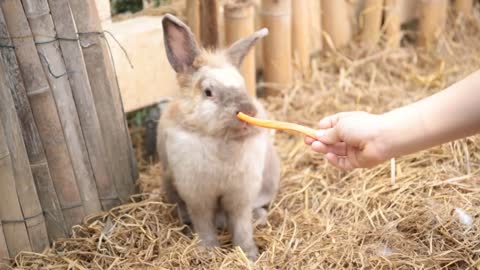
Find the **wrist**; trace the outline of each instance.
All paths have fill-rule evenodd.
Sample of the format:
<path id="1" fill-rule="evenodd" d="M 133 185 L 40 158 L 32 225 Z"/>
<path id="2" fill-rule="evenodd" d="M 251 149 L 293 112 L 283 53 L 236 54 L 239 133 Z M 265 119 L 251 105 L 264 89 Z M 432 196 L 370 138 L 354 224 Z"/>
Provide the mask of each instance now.
<path id="1" fill-rule="evenodd" d="M 398 125 L 395 124 L 396 120 L 394 114 L 393 116 L 390 112 L 379 115 L 379 132 L 376 141 L 377 148 L 379 152 L 380 157 L 384 160 L 388 160 L 392 158 L 397 156 L 397 149 L 396 144 L 398 144 L 399 138 L 396 137 L 400 134 L 398 129 Z"/>

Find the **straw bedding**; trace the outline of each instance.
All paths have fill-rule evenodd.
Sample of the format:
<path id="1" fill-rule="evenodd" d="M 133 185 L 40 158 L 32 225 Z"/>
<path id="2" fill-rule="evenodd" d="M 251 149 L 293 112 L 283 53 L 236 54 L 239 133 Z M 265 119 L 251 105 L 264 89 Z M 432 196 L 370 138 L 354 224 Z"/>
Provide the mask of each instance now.
<path id="1" fill-rule="evenodd" d="M 72 238 L 58 240 L 52 247 L 41 254 L 23 253 L 14 258 L 14 267 L 29 269 L 368 269 L 480 269 L 480 136 L 467 138 L 397 159 L 395 164 L 396 172 L 392 177 L 390 161 L 370 170 L 341 171 L 329 166 L 320 154 L 316 154 L 304 145 L 302 137 L 277 131 L 276 143 L 282 159 L 283 167 L 280 193 L 270 207 L 267 225 L 255 227 L 255 239 L 263 253 L 256 263 L 249 263 L 240 250 L 231 247 L 228 233 L 219 233 L 223 248 L 208 252 L 197 249 L 197 240 L 188 236 L 175 218 L 174 206 L 165 204 L 159 182 L 162 172 L 158 164 L 144 166 L 139 183 L 144 193 L 132 198 L 132 203 L 115 208 L 108 212 L 87 218 L 83 224 L 74 228 Z M 466 76 L 480 66 L 480 24 L 476 22 L 462 23 L 450 20 L 447 33 L 441 39 L 438 48 L 427 51 L 408 45 L 400 49 L 387 50 L 379 49 L 368 53 L 358 48 L 348 48 L 337 53 L 323 53 L 314 59 L 315 70 L 308 79 L 297 80 L 293 88 L 285 91 L 283 95 L 263 100 L 275 118 L 313 126 L 323 116 L 340 111 L 363 110 L 378 113 L 412 102 L 437 91 Z"/>

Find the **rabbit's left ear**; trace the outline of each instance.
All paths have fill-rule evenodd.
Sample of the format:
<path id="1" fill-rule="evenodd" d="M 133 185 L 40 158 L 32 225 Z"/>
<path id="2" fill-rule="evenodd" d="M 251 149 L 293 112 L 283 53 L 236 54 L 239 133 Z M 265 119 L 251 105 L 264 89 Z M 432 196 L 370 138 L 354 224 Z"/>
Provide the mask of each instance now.
<path id="1" fill-rule="evenodd" d="M 232 64 L 239 68 L 240 68 L 244 58 L 250 50 L 256 43 L 258 39 L 265 37 L 269 32 L 267 28 L 262 28 L 262 29 L 253 33 L 249 36 L 241 39 L 232 44 L 227 50 L 227 55 Z"/>

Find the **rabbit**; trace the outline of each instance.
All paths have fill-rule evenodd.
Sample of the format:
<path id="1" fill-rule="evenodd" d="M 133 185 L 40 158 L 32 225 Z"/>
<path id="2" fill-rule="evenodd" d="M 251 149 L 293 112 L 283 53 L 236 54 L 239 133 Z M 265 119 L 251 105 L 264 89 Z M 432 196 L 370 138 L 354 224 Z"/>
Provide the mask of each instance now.
<path id="1" fill-rule="evenodd" d="M 265 129 L 249 125 L 237 119 L 236 114 L 240 112 L 260 118 L 267 118 L 267 111 L 259 101 L 247 94 L 244 78 L 240 74 L 239 69 L 245 56 L 258 40 L 268 34 L 268 30 L 264 28 L 234 43 L 227 49 L 209 51 L 198 46 L 194 36 L 188 26 L 171 14 L 166 14 L 162 19 L 162 23 L 166 55 L 171 66 L 176 73 L 180 91 L 179 95 L 168 103 L 160 117 L 157 132 L 157 151 L 165 172 L 163 180 L 168 202 L 177 205 L 179 219 L 185 224 L 193 226 L 193 231 L 198 235 L 200 245 L 206 249 L 219 246 L 217 235 L 217 223 L 227 223 L 234 246 L 239 246 L 251 261 L 258 257 L 259 252 L 253 236 L 253 218 L 266 220 L 266 207 L 274 199 L 279 187 L 281 165 L 271 134 Z"/>

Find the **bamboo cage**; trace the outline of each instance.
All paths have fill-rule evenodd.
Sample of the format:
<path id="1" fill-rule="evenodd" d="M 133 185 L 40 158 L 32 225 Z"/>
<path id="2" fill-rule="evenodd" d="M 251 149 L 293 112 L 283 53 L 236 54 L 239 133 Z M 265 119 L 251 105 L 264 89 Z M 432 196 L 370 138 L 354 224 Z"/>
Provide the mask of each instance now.
<path id="1" fill-rule="evenodd" d="M 42 252 L 53 240 L 70 236 L 72 226 L 80 224 L 86 216 L 108 210 L 122 203 L 128 202 L 136 190 L 135 183 L 138 173 L 113 65 L 106 38 L 93 0 L 5 0 L 0 2 L 0 197 L 4 200 L 0 206 L 0 260 L 6 257 L 14 257 L 21 251 Z"/>
<path id="2" fill-rule="evenodd" d="M 225 31 L 226 45 L 228 46 L 240 39 L 252 34 L 255 31 L 254 10 L 253 2 L 247 1 L 245 2 L 235 2 L 225 5 L 224 18 L 225 16 Z M 256 96 L 256 83 L 255 60 L 255 47 L 250 50 L 250 51 L 245 57 L 242 64 L 241 71 L 242 74 L 245 79 L 248 93 L 252 96 Z"/>

